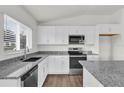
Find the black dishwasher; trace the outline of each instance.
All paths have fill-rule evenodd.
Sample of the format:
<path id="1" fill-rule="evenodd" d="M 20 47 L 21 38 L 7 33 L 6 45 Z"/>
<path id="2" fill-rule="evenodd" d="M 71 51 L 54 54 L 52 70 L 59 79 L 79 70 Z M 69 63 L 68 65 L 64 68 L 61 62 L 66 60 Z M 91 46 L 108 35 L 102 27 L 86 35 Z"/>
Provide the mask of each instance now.
<path id="1" fill-rule="evenodd" d="M 38 66 L 37 65 L 34 67 L 29 71 L 21 77 L 21 86 L 24 87 L 37 87 L 38 85 Z"/>

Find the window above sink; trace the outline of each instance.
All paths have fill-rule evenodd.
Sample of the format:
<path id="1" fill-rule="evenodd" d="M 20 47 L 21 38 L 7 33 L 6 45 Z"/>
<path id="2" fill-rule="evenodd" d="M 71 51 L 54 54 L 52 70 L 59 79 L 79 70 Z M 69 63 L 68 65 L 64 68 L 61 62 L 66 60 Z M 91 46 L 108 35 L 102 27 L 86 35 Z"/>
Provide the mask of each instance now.
<path id="1" fill-rule="evenodd" d="M 32 49 L 32 29 L 23 24 L 18 21 L 7 15 L 4 15 L 4 51 L 16 51 L 24 49 L 25 47 L 29 47 L 27 48 Z"/>

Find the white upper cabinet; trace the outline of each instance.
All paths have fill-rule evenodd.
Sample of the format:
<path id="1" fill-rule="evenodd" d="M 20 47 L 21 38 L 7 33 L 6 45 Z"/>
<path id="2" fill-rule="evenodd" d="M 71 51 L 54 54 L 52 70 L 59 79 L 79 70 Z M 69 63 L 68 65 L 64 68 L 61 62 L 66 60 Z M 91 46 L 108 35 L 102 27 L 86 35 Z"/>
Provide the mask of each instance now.
<path id="1" fill-rule="evenodd" d="M 78 34 L 79 30 L 78 26 L 68 26 L 68 31 L 69 35 L 79 35 L 79 32 Z"/>
<path id="2" fill-rule="evenodd" d="M 68 28 L 64 26 L 56 26 L 58 27 L 52 26 L 39 26 L 38 29 L 38 36 L 37 34 L 38 38 L 38 44 L 68 44 Z"/>
<path id="3" fill-rule="evenodd" d="M 49 27 L 49 28 L 47 32 L 47 43 L 50 44 L 54 44 L 55 42 L 55 28 L 56 27 L 53 26 Z"/>
<path id="4" fill-rule="evenodd" d="M 38 42 L 37 40 L 38 44 L 54 44 L 55 42 L 55 37 L 54 39 L 55 35 L 54 32 L 55 34 L 55 27 L 53 26 L 39 26 L 38 29 L 38 33 L 37 34 L 38 38 Z"/>
<path id="5" fill-rule="evenodd" d="M 55 29 L 55 44 L 68 44 L 68 27 L 66 26 L 56 26 Z"/>
<path id="6" fill-rule="evenodd" d="M 69 35 L 84 35 L 85 37 L 85 44 L 95 44 L 96 38 L 97 40 L 96 35 L 97 37 L 96 32 L 96 26 L 69 26 Z"/>
<path id="7" fill-rule="evenodd" d="M 47 40 L 47 28 L 42 26 L 39 26 L 38 29 L 37 35 L 38 39 L 37 40 L 38 44 L 47 44 L 48 43 Z"/>
<path id="8" fill-rule="evenodd" d="M 38 44 L 55 44 L 53 45 L 62 44 L 60 45 L 68 44 L 69 40 L 68 42 L 69 38 L 69 35 L 84 35 L 85 37 L 86 44 L 94 44 L 97 38 L 96 37 L 96 26 L 39 26 L 38 31 Z"/>
<path id="9" fill-rule="evenodd" d="M 69 35 L 85 35 L 86 34 L 85 30 L 86 31 L 88 27 L 86 26 L 70 26 L 68 27 L 69 31 L 68 29 L 69 33 Z"/>
<path id="10" fill-rule="evenodd" d="M 97 38 L 96 27 L 94 26 L 84 26 L 86 27 L 82 27 L 82 31 L 84 32 L 85 38 L 85 44 L 95 44 L 95 42 Z"/>
<path id="11" fill-rule="evenodd" d="M 99 34 L 120 34 L 120 32 L 121 28 L 119 24 L 99 24 L 98 26 L 97 24 L 97 29 L 99 32 Z"/>
<path id="12" fill-rule="evenodd" d="M 88 44 L 94 44 L 95 42 L 95 38 L 96 40 L 95 35 L 95 31 L 88 31 L 86 35 L 85 36 L 85 43 Z"/>

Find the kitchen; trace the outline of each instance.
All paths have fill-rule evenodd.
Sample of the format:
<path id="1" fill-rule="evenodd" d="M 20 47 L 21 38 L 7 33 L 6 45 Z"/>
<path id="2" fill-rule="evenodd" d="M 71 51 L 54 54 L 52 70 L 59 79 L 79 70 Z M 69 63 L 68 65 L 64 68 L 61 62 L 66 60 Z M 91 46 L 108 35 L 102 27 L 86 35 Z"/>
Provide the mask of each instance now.
<path id="1" fill-rule="evenodd" d="M 123 62 L 124 58 L 122 54 L 123 52 L 123 40 L 124 34 L 123 35 L 124 16 L 123 18 L 124 10 L 124 5 L 118 5 L 110 6 L 112 5 L 96 6 L 91 5 L 83 6 L 84 5 L 78 6 L 71 6 L 67 5 L 63 6 L 52 6 L 48 5 L 44 6 L 40 5 L 36 5 L 14 6 L 5 5 L 0 7 L 0 46 L 1 44 L 0 53 L 0 87 L 114 87 L 116 86 L 120 87 L 124 87 L 123 76 Z"/>

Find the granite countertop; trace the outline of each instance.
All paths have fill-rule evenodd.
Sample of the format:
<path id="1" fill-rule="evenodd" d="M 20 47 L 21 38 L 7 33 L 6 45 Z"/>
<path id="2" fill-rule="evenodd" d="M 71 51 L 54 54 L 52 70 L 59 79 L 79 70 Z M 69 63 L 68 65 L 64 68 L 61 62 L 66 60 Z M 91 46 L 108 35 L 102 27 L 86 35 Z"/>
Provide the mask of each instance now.
<path id="1" fill-rule="evenodd" d="M 52 55 L 69 55 L 68 51 L 39 51 L 38 53 L 42 54 L 46 55 L 44 54 L 49 55 L 47 54 Z M 82 51 L 83 54 L 90 55 L 98 55 L 100 54 L 88 51 Z"/>
<path id="2" fill-rule="evenodd" d="M 47 51 L 41 52 L 42 51 L 38 52 L 37 52 L 30 55 L 29 53 L 28 58 L 33 57 L 43 57 L 35 62 L 23 62 L 20 60 L 16 58 L 11 59 L 2 61 L 0 61 L 0 79 L 16 79 L 20 77 L 26 73 L 27 71 L 24 72 L 23 69 L 25 68 L 23 67 L 30 66 L 30 68 L 34 67 L 36 65 L 41 62 L 45 58 L 50 55 L 68 55 L 68 52 L 64 51 L 65 52 L 55 51 L 57 52 L 53 51 Z M 11 76 L 12 73 L 16 71 L 21 70 L 22 68 L 22 73 L 19 74 L 15 76 Z"/>
<path id="3" fill-rule="evenodd" d="M 79 63 L 89 71 L 99 82 L 101 82 L 102 85 L 106 87 L 124 87 L 124 61 L 80 61 Z"/>
<path id="4" fill-rule="evenodd" d="M 68 52 L 69 51 L 40 51 L 37 53 L 41 54 L 46 55 L 44 54 L 49 55 L 47 54 L 52 55 L 69 55 Z"/>
<path id="5" fill-rule="evenodd" d="M 43 57 L 35 62 L 23 62 L 20 60 L 21 61 L 17 60 L 13 60 L 15 59 L 9 61 L 3 62 L 5 61 L 1 62 L 0 63 L 0 79 L 16 79 L 20 77 L 25 74 L 28 70 L 27 71 L 22 69 L 24 69 L 24 67 L 29 66 L 30 68 L 30 69 L 37 65 L 39 63 L 45 58 L 49 55 L 36 54 L 31 57 Z M 22 70 L 24 72 L 22 72 L 17 75 L 11 76 L 12 73 L 18 70 Z"/>

